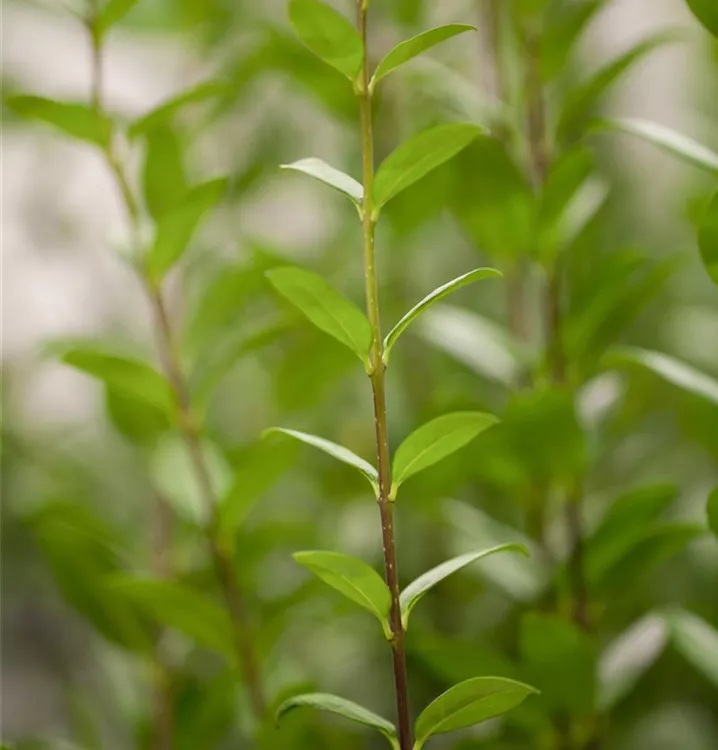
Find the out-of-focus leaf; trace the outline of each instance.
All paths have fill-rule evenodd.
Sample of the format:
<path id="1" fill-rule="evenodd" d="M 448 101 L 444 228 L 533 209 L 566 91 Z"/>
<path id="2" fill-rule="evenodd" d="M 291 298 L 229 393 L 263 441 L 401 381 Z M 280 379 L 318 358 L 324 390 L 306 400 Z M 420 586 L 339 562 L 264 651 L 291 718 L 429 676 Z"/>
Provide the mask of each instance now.
<path id="1" fill-rule="evenodd" d="M 523 663 L 530 678 L 542 692 L 541 699 L 552 713 L 566 711 L 575 716 L 590 716 L 595 709 L 596 697 L 596 657 L 593 645 L 587 634 L 570 621 L 555 615 L 530 612 L 524 616 L 521 623 L 520 648 Z"/>
<path id="2" fill-rule="evenodd" d="M 298 308 L 313 324 L 339 341 L 356 353 L 368 369 L 369 366 L 369 353 L 373 337 L 370 325 L 366 317 L 358 308 L 335 291 L 322 277 L 299 268 L 286 267 L 268 271 L 266 275 L 276 290 Z"/>
<path id="3" fill-rule="evenodd" d="M 391 603 L 391 596 L 387 585 L 375 570 L 359 559 L 338 553 L 321 551 L 305 551 L 296 553 L 292 556 L 300 564 L 307 568 L 319 578 L 330 586 L 369 611 L 377 617 L 387 638 L 391 637 L 388 619 Z"/>
<path id="4" fill-rule="evenodd" d="M 479 551 L 465 554 L 447 561 L 426 572 L 406 587 L 401 593 L 400 600 L 403 623 L 405 630 L 408 626 L 408 620 L 412 610 L 419 601 L 429 590 L 449 576 L 472 563 L 495 553 L 505 551 L 516 551 L 528 556 L 528 551 L 524 546 L 514 543 L 508 543 Z"/>
<path id="5" fill-rule="evenodd" d="M 350 176 L 331 166 L 319 158 L 306 158 L 289 164 L 282 165 L 283 169 L 293 170 L 307 174 L 345 194 L 357 205 L 361 205 L 363 198 L 363 188 L 361 184 Z"/>
<path id="6" fill-rule="evenodd" d="M 332 8 L 316 0 L 292 0 L 289 7 L 290 19 L 297 34 L 307 47 L 321 59 L 347 76 L 350 80 L 354 80 L 360 71 L 363 55 L 363 44 L 357 31 L 347 18 Z"/>
<path id="7" fill-rule="evenodd" d="M 102 34 L 107 33 L 111 27 L 119 23 L 136 4 L 139 0 L 108 0 L 101 9 L 98 15 L 97 22 L 97 30 Z"/>
<path id="8" fill-rule="evenodd" d="M 707 502 L 706 513 L 707 511 L 708 526 L 715 536 L 718 537 L 718 487 L 716 487 L 709 495 Z"/>
<path id="9" fill-rule="evenodd" d="M 372 77 L 370 84 L 370 89 L 374 89 L 378 82 L 400 66 L 440 43 L 464 32 L 476 30 L 473 26 L 461 24 L 451 24 L 428 30 L 402 42 L 389 52 L 378 65 Z"/>
<path id="10" fill-rule="evenodd" d="M 559 5 L 557 11 L 557 17 L 551 19 L 545 26 L 540 41 L 541 70 L 544 80 L 549 81 L 556 77 L 565 67 L 571 51 L 582 31 L 600 8 L 604 5 L 603 0 L 580 0 L 582 1 Z"/>
<path id="11" fill-rule="evenodd" d="M 179 137 L 169 123 L 149 130 L 146 139 L 146 150 L 143 171 L 143 188 L 145 203 L 152 217 L 157 221 L 178 203 L 188 189 L 182 158 L 182 150 Z"/>
<path id="12" fill-rule="evenodd" d="M 704 265 L 710 277 L 717 286 L 718 284 L 718 192 L 716 192 L 711 200 L 707 209 L 701 221 L 698 236 L 698 241 L 701 257 Z"/>
<path id="13" fill-rule="evenodd" d="M 494 415 L 478 412 L 457 412 L 441 416 L 421 426 L 402 442 L 393 458 L 391 497 L 395 498 L 400 485 L 410 477 L 434 464 L 468 444 L 482 432 L 497 423 L 498 419 Z"/>
<path id="14" fill-rule="evenodd" d="M 710 34 L 718 39 L 718 6 L 711 0 L 685 0 L 688 6 L 696 17 Z"/>
<path id="15" fill-rule="evenodd" d="M 157 442 L 161 437 L 172 425 L 166 412 L 151 407 L 147 404 L 136 400 L 110 388 L 106 388 L 105 401 L 108 415 L 113 425 L 117 431 L 134 444 L 146 446 L 150 446 Z"/>
<path id="16" fill-rule="evenodd" d="M 391 349 L 399 337 L 412 322 L 432 305 L 451 294 L 462 287 L 482 279 L 493 277 L 503 277 L 499 271 L 489 268 L 481 268 L 462 275 L 437 288 L 408 311 L 391 330 L 384 340 L 384 361 L 388 364 Z"/>
<path id="17" fill-rule="evenodd" d="M 706 676 L 714 685 L 718 687 L 718 632 L 712 625 L 693 613 L 683 610 L 675 610 L 668 615 L 668 621 L 673 645 L 695 668 Z"/>
<path id="18" fill-rule="evenodd" d="M 276 712 L 276 718 L 278 722 L 291 710 L 302 707 L 309 707 L 333 713 L 375 729 L 385 736 L 394 750 L 399 749 L 397 734 L 394 725 L 382 717 L 355 703 L 334 695 L 321 693 L 295 695 L 281 703 Z"/>
<path id="19" fill-rule="evenodd" d="M 422 711 L 415 723 L 415 750 L 420 750 L 431 736 L 450 732 L 475 725 L 487 720 L 501 715 L 521 704 L 529 695 L 539 693 L 536 689 L 523 683 L 501 677 L 476 677 L 453 686 L 437 698 Z"/>
<path id="20" fill-rule="evenodd" d="M 22 117 L 40 120 L 57 128 L 68 135 L 94 144 L 103 148 L 108 147 L 111 139 L 112 125 L 109 119 L 103 116 L 85 104 L 63 102 L 41 97 L 29 95 L 15 95 L 7 98 L 6 103 L 9 108 Z"/>
<path id="21" fill-rule="evenodd" d="M 714 174 L 718 174 L 718 154 L 702 144 L 687 136 L 655 122 L 633 118 L 613 118 L 596 121 L 592 124 L 592 130 L 614 130 L 624 132 L 640 138 L 692 165 L 708 171 Z"/>
<path id="22" fill-rule="evenodd" d="M 374 210 L 372 219 L 376 220 L 382 208 L 395 196 L 459 153 L 484 132 L 480 127 L 466 123 L 448 123 L 431 128 L 414 136 L 394 150 L 382 163 L 378 168 L 373 187 Z"/>

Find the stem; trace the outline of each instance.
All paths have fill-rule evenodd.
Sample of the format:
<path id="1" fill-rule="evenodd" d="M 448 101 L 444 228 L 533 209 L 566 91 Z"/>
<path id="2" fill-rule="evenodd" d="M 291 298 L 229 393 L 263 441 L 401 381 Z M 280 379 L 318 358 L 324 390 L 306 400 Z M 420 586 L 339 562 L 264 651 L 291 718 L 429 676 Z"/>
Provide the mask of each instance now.
<path id="1" fill-rule="evenodd" d="M 381 520 L 386 582 L 391 594 L 390 624 L 399 742 L 400 750 L 412 750 L 412 729 L 409 702 L 404 628 L 402 623 L 394 525 L 394 505 L 391 496 L 391 470 L 388 440 L 385 376 L 375 255 L 375 224 L 372 195 L 374 171 L 372 121 L 372 95 L 369 89 L 369 72 L 367 50 L 367 12 L 365 0 L 357 0 L 359 33 L 362 39 L 364 53 L 357 91 L 359 102 L 362 146 L 363 184 L 364 193 L 362 217 L 364 245 L 365 282 L 367 315 L 373 332 L 370 379 L 373 396 L 379 481 L 379 493 L 378 502 Z"/>

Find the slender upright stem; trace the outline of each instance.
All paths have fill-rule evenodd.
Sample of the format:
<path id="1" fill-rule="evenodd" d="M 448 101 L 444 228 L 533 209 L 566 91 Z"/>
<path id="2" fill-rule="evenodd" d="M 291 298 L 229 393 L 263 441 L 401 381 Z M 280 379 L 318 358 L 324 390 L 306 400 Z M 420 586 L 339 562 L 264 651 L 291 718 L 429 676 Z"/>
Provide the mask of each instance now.
<path id="1" fill-rule="evenodd" d="M 379 493 L 378 502 L 381 520 L 386 582 L 391 594 L 390 628 L 400 750 L 412 750 L 412 735 L 405 647 L 405 633 L 401 616 L 394 524 L 394 505 L 391 496 L 391 469 L 388 439 L 385 378 L 375 253 L 375 224 L 372 195 L 374 172 L 372 118 L 372 97 L 369 87 L 369 71 L 367 53 L 367 12 L 365 0 L 358 0 L 358 25 L 364 48 L 362 67 L 357 87 L 359 103 L 362 144 L 363 182 L 364 194 L 362 214 L 367 315 L 373 332 L 373 341 L 370 358 L 370 378 L 373 396 L 379 481 Z"/>

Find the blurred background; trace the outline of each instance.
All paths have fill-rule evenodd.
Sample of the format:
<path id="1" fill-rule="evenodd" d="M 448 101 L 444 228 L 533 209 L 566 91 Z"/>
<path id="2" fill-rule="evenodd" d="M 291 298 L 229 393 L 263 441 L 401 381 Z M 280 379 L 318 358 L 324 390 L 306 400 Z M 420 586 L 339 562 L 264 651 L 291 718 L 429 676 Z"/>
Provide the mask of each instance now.
<path id="1" fill-rule="evenodd" d="M 705 524 L 705 498 L 718 479 L 718 400 L 701 397 L 639 367 L 607 367 L 603 358 L 614 346 L 629 344 L 666 353 L 718 379 L 718 297 L 695 250 L 695 226 L 716 179 L 629 136 L 584 133 L 600 198 L 570 243 L 565 334 L 579 425 L 566 418 L 561 399 L 525 387 L 523 374 L 541 360 L 543 267 L 520 254 L 522 152 L 507 149 L 519 171 L 506 170 L 501 155 L 468 152 L 398 198 L 386 211 L 377 237 L 385 327 L 436 286 L 477 266 L 497 266 L 509 279 L 470 286 L 430 312 L 397 344 L 388 381 L 390 432 L 394 446 L 416 426 L 448 410 L 481 409 L 500 414 L 505 423 L 408 485 L 397 510 L 401 575 L 406 583 L 447 556 L 500 541 L 523 540 L 536 552 L 531 562 L 507 557 L 472 567 L 435 590 L 414 616 L 408 642 L 411 695 L 417 709 L 455 681 L 486 672 L 525 677 L 517 637 L 521 615 L 540 604 L 568 548 L 562 514 L 551 490 L 575 462 L 583 484 L 586 533 L 597 526 L 614 499 L 636 489 L 663 497 L 661 523 Z M 96 748 L 150 747 L 152 667 L 116 636 L 117 616 L 94 575 L 113 565 L 90 541 L 52 535 L 52 522 L 111 534 L 124 570 L 166 570 L 210 593 L 213 585 L 197 528 L 202 513 L 182 446 L 172 433 L 148 440 L 150 417 L 51 355 L 57 340 L 98 339 L 155 363 L 151 310 L 126 262 L 129 232 L 121 203 L 100 155 L 2 107 L 2 732 L 4 741 Z M 218 487 L 227 487 L 235 468 L 254 454 L 263 429 L 277 424 L 322 435 L 371 460 L 374 454 L 370 391 L 351 354 L 309 325 L 271 292 L 262 275 L 267 266 L 291 262 L 321 273 L 359 305 L 363 294 L 361 239 L 353 207 L 323 186 L 276 168 L 282 163 L 316 155 L 356 176 L 361 164 L 352 89 L 311 55 L 292 34 L 283 0 L 139 0 L 109 37 L 106 52 L 106 107 L 127 122 L 196 83 L 217 77 L 228 83 L 220 97 L 188 107 L 179 120 L 187 172 L 194 180 L 230 173 L 230 194 L 204 227 L 167 289 L 187 359 L 207 382 L 207 442 Z M 388 652 L 371 619 L 297 568 L 290 554 L 299 549 L 335 549 L 382 566 L 378 514 L 362 480 L 325 456 L 272 437 L 271 452 L 283 470 L 250 512 L 237 543 L 237 568 L 248 595 L 270 696 L 302 686 L 345 695 L 391 718 L 394 702 Z M 662 551 L 614 575 L 594 596 L 596 671 L 592 714 L 607 716 L 603 750 L 709 750 L 718 746 L 718 657 L 680 641 L 669 614 L 693 612 L 715 627 L 718 620 L 718 543 L 707 534 Z M 605 64 L 656 31 L 680 31 L 677 42 L 660 46 L 627 70 L 590 111 L 653 119 L 718 149 L 718 50 L 680 0 L 606 0 L 568 53 L 548 91 L 556 107 Z M 378 157 L 424 127 L 452 119 L 491 124 L 507 93 L 496 70 L 488 0 L 373 0 L 371 44 L 377 58 L 401 39 L 439 23 L 472 23 L 478 27 L 396 73 L 380 94 L 375 113 Z M 90 87 L 89 47 L 79 0 L 2 1 L 3 91 L 86 101 Z M 162 646 L 177 674 L 175 748 L 246 747 L 246 699 L 212 657 L 172 632 Z M 506 726 L 494 723 L 434 742 L 437 748 L 558 748 L 552 712 L 529 708 Z M 382 746 L 360 728 L 300 711 L 266 747 L 356 749 Z M 352 1 L 331 4 L 352 16 Z M 483 210 L 466 212 L 475 195 Z"/>

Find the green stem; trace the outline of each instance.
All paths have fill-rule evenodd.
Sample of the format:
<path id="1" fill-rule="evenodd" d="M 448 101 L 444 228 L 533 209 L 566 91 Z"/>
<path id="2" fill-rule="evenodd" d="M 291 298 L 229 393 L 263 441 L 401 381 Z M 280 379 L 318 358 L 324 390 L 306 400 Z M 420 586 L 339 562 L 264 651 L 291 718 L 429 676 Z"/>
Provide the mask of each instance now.
<path id="1" fill-rule="evenodd" d="M 391 469 L 388 439 L 385 376 L 375 253 L 375 225 L 372 195 L 374 172 L 372 119 L 372 97 L 369 87 L 369 72 L 367 50 L 367 12 L 365 0 L 357 0 L 358 12 L 358 25 L 364 48 L 362 67 L 357 87 L 360 113 L 364 194 L 362 217 L 363 226 L 365 281 L 367 314 L 373 333 L 370 380 L 373 394 L 379 485 L 378 505 L 380 510 L 386 582 L 391 594 L 390 625 L 399 740 L 400 750 L 412 750 L 412 729 L 409 701 L 404 630 L 399 599 L 400 594 L 394 524 L 394 505 L 391 497 Z"/>

